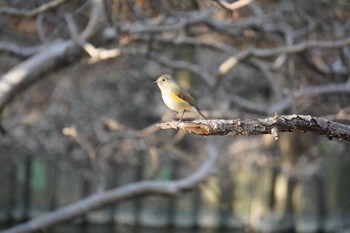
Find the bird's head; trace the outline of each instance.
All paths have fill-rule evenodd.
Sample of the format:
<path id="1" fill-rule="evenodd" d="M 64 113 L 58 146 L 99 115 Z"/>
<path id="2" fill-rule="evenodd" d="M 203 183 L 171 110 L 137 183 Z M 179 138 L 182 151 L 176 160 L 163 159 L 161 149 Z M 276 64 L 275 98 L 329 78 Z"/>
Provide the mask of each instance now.
<path id="1" fill-rule="evenodd" d="M 161 90 L 172 87 L 174 86 L 175 88 L 177 85 L 176 81 L 174 79 L 171 74 L 164 74 L 160 76 L 154 83 L 156 83 Z"/>

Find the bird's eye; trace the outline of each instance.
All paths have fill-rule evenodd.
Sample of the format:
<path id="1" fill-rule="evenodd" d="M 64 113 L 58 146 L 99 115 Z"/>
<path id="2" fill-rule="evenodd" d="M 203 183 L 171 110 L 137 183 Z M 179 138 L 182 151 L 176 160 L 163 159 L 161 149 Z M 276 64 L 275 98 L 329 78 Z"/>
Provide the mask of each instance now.
<path id="1" fill-rule="evenodd" d="M 164 82 L 165 80 L 163 77 L 162 81 Z"/>

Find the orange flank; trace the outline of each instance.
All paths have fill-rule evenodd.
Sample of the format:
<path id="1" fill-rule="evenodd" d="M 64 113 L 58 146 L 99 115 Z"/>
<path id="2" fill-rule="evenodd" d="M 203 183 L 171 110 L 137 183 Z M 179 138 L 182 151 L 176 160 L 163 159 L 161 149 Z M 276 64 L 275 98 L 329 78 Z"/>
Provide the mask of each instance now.
<path id="1" fill-rule="evenodd" d="M 193 103 L 193 99 L 192 97 L 188 95 L 189 96 L 180 96 L 175 93 L 176 92 L 169 92 L 169 97 L 175 102 L 179 105 L 179 107 L 184 109 L 185 110 L 190 110 L 194 107 L 191 104 L 192 101 Z"/>

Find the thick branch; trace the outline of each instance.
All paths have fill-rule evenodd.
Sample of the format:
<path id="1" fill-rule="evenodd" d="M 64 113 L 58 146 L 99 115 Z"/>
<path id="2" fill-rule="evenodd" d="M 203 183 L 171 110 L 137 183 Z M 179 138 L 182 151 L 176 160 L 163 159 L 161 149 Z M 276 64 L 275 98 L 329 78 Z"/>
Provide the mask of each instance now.
<path id="1" fill-rule="evenodd" d="M 173 121 L 156 125 L 163 129 L 167 129 L 171 128 L 185 130 L 189 131 L 190 133 L 207 136 L 212 135 L 244 136 L 253 135 L 272 134 L 277 139 L 278 137 L 277 132 L 311 132 L 324 135 L 331 139 L 333 138 L 350 141 L 350 126 L 316 117 L 304 115 L 283 115 L 281 116 L 269 117 L 265 119 L 254 119 L 242 120 L 238 119 L 234 120 L 223 120 L 217 119 L 181 122 Z"/>
<path id="2" fill-rule="evenodd" d="M 93 210 L 97 209 L 129 199 L 131 199 L 139 196 L 152 195 L 161 195 L 172 196 L 180 194 L 182 192 L 195 188 L 200 183 L 204 181 L 212 172 L 217 156 L 215 148 L 208 145 L 207 150 L 208 158 L 198 170 L 188 177 L 174 181 L 143 181 L 134 183 L 108 191 L 95 194 L 88 197 L 82 200 L 59 209 L 55 211 L 9 229 L 1 232 L 2 233 L 21 233 L 41 231 L 55 225 L 70 221 L 75 218 L 83 215 Z"/>

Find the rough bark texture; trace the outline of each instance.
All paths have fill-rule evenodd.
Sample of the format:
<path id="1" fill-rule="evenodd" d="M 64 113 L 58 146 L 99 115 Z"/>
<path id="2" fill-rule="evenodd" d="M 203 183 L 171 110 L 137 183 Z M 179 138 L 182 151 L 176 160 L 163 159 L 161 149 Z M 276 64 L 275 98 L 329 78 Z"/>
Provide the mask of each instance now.
<path id="1" fill-rule="evenodd" d="M 207 136 L 213 135 L 244 136 L 253 135 L 270 134 L 278 140 L 278 132 L 311 132 L 327 136 L 330 139 L 337 138 L 335 139 L 350 141 L 350 126 L 348 125 L 335 122 L 320 118 L 307 115 L 282 115 L 280 116 L 269 117 L 264 119 L 249 119 L 243 120 L 239 119 L 229 120 L 214 119 L 210 120 L 186 121 L 183 122 L 173 121 L 165 123 L 159 123 L 157 126 L 163 129 L 167 129 L 171 128 L 185 130 L 189 131 L 190 133 Z"/>

